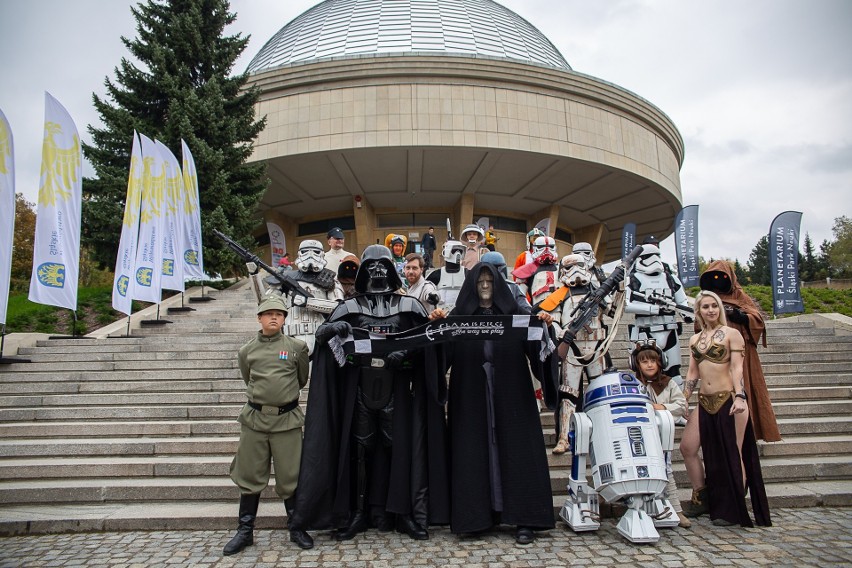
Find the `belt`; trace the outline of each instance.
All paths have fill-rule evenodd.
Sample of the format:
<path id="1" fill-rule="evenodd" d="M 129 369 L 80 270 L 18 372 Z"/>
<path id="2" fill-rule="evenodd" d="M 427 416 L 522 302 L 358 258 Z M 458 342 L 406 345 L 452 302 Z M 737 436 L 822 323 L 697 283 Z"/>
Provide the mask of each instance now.
<path id="1" fill-rule="evenodd" d="M 385 360 L 381 358 L 376 358 L 369 355 L 350 354 L 346 356 L 346 362 L 355 366 L 379 368 L 384 368 L 386 364 Z"/>
<path id="2" fill-rule="evenodd" d="M 261 405 L 250 401 L 246 404 L 254 410 L 261 411 L 262 414 L 273 415 L 280 415 L 291 411 L 298 407 L 299 403 L 298 399 L 279 407 L 277 406 Z"/>
<path id="3" fill-rule="evenodd" d="M 286 324 L 284 327 L 286 330 L 285 334 L 290 336 L 311 335 L 315 334 L 317 326 L 315 322 L 301 322 L 297 323 Z"/>

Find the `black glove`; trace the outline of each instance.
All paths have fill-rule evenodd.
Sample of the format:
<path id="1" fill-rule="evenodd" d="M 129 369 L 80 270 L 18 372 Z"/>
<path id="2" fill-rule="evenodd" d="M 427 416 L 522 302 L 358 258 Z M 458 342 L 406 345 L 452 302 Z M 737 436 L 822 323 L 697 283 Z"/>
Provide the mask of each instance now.
<path id="1" fill-rule="evenodd" d="M 426 302 L 434 306 L 438 305 L 440 301 L 440 297 L 435 293 L 431 293 L 426 296 Z"/>
<path id="2" fill-rule="evenodd" d="M 742 325 L 747 325 L 749 321 L 747 314 L 740 309 L 736 307 L 731 307 L 730 309 L 726 306 L 726 315 L 729 320 L 735 323 Z"/>
<path id="3" fill-rule="evenodd" d="M 405 351 L 395 351 L 388 353 L 385 357 L 386 366 L 390 369 L 401 369 L 405 361 L 407 354 Z"/>
<path id="4" fill-rule="evenodd" d="M 352 327 L 347 321 L 336 321 L 334 322 L 327 322 L 321 325 L 317 330 L 315 335 L 318 342 L 323 344 L 327 342 L 335 335 L 343 337 L 351 333 Z"/>

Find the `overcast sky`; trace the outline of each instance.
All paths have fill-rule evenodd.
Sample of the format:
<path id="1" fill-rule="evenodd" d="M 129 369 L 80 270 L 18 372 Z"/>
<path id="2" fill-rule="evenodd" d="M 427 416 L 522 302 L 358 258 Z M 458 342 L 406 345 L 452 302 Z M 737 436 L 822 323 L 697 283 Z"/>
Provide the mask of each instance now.
<path id="1" fill-rule="evenodd" d="M 835 216 L 852 216 L 852 0 L 504 0 L 500 3 L 527 19 L 550 39 L 574 70 L 614 83 L 647 99 L 672 118 L 685 140 L 686 158 L 680 174 L 684 205 L 699 204 L 700 254 L 706 258 L 737 258 L 743 263 L 776 214 L 789 209 L 803 212 L 802 239 L 807 231 L 817 245 L 832 236 L 831 229 Z M 3 82 L 0 91 L 0 107 L 11 124 L 15 145 L 16 190 L 36 202 L 44 115 L 44 91 L 48 91 L 64 105 L 74 119 L 84 141 L 91 142 L 85 126 L 100 123 L 91 103 L 92 93 L 104 94 L 103 83 L 127 53 L 119 37 L 136 38 L 135 21 L 128 7 L 137 3 L 118 0 L 0 0 L 0 51 Z M 231 7 L 238 19 L 228 32 L 252 36 L 250 44 L 234 69 L 241 72 L 275 31 L 312 6 L 317 0 L 232 0 Z M 664 258 L 674 263 L 674 246 L 670 237 L 663 244 Z M 87 163 L 83 174 L 94 175 Z"/>

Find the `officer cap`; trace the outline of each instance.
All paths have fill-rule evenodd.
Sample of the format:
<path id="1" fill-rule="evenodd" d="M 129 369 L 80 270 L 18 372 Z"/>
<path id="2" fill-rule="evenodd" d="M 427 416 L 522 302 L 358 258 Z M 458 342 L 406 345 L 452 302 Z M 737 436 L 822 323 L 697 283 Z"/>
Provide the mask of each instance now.
<path id="1" fill-rule="evenodd" d="M 257 309 L 257 314 L 259 315 L 266 311 L 273 310 L 278 310 L 287 314 L 288 310 L 282 298 L 276 295 L 265 298 L 259 305 Z"/>

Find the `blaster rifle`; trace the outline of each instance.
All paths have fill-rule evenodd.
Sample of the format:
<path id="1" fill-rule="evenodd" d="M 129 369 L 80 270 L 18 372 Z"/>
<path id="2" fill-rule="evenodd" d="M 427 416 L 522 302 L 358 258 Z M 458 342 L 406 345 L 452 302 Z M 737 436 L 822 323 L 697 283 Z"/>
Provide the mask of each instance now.
<path id="1" fill-rule="evenodd" d="M 212 233 L 223 240 L 232 251 L 247 262 L 253 263 L 260 268 L 262 268 L 277 280 L 281 287 L 282 292 L 291 295 L 295 298 L 301 296 L 305 301 L 313 296 L 292 280 L 288 278 L 261 260 L 258 256 L 244 248 L 238 243 L 223 233 L 214 228 Z M 295 303 L 301 304 L 306 303 L 303 301 Z"/>
<path id="2" fill-rule="evenodd" d="M 631 252 L 595 290 L 584 297 L 580 304 L 571 313 L 572 321 L 565 329 L 558 351 L 560 358 L 564 359 L 569 349 L 569 344 L 576 339 L 577 333 L 587 325 L 597 313 L 599 309 L 604 303 L 605 298 L 618 289 L 618 285 L 623 281 L 628 267 L 636 260 L 643 250 L 641 245 L 637 245 Z"/>
<path id="3" fill-rule="evenodd" d="M 687 305 L 682 305 L 677 303 L 672 299 L 666 297 L 656 292 L 644 293 L 636 291 L 630 291 L 631 296 L 650 304 L 656 305 L 663 309 L 673 312 L 680 312 L 682 316 L 692 318 L 694 315 L 694 309 Z"/>

